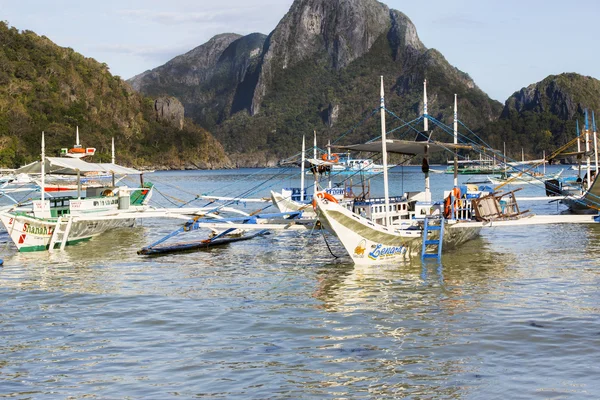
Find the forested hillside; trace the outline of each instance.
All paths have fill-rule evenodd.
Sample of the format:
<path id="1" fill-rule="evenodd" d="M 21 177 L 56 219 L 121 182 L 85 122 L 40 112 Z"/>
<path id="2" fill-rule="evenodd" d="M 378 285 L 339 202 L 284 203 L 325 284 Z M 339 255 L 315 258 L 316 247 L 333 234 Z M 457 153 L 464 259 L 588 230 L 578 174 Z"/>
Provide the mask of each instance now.
<path id="1" fill-rule="evenodd" d="M 77 53 L 72 49 L 59 47 L 45 37 L 30 31 L 20 31 L 4 22 L 0 22 L 0 167 L 16 167 L 39 157 L 41 132 L 45 130 L 47 154 L 58 154 L 60 149 L 74 144 L 76 127 L 79 127 L 82 145 L 98 149 L 94 161 L 109 161 L 111 137 L 115 138 L 117 150 L 117 161 L 126 165 L 161 167 L 221 167 L 227 165 L 228 160 L 220 143 L 207 131 L 188 121 L 182 127 L 167 120 L 161 120 L 155 109 L 155 100 L 136 93 L 121 77 L 110 75 L 108 66 Z"/>
<path id="2" fill-rule="evenodd" d="M 488 143 L 500 150 L 505 142 L 509 154 L 518 159 L 523 151 L 527 158 L 540 158 L 543 153 L 550 154 L 576 136 L 576 124 L 578 119 L 580 127 L 584 128 L 584 120 L 585 110 L 588 109 L 588 120 L 591 130 L 592 112 L 597 117 L 600 110 L 600 81 L 591 77 L 572 73 L 566 73 L 559 75 L 552 75 L 513 94 L 506 102 L 499 120 L 488 124 L 482 132 Z"/>
<path id="3" fill-rule="evenodd" d="M 474 130 L 499 117 L 503 105 L 489 98 L 468 75 L 454 67 L 436 49 L 427 49 L 419 40 L 416 28 L 407 16 L 375 0 L 296 0 L 269 37 L 254 34 L 242 37 L 230 34 L 219 35 L 187 53 L 129 80 L 136 89 L 145 94 L 174 96 L 180 99 L 196 123 L 210 129 L 225 147 L 231 157 L 240 165 L 264 164 L 296 153 L 300 150 L 301 136 L 316 131 L 321 146 L 344 135 L 346 141 L 364 140 L 379 135 L 378 121 L 360 122 L 379 106 L 379 79 L 384 76 L 388 109 L 404 120 L 411 120 L 422 114 L 423 80 L 428 79 L 429 114 L 447 123 L 452 122 L 454 93 L 458 94 L 462 119 Z M 398 119 L 388 118 L 390 129 L 402 122 Z"/>
<path id="4" fill-rule="evenodd" d="M 368 118 L 379 105 L 379 77 L 383 74 L 386 87 L 386 107 L 395 114 L 388 116 L 388 129 L 393 129 L 420 116 L 423 108 L 423 81 L 427 79 L 429 115 L 447 124 L 452 124 L 454 95 L 458 95 L 458 114 L 461 121 L 469 130 L 461 128 L 472 140 L 485 142 L 499 150 L 506 144 L 509 154 L 521 156 L 522 149 L 528 158 L 539 158 L 559 147 L 575 136 L 575 122 L 578 117 L 583 122 L 583 109 L 600 111 L 600 86 L 596 79 L 573 74 L 552 76 L 517 92 L 503 105 L 487 96 L 466 73 L 449 64 L 439 50 L 426 48 L 417 35 L 417 29 L 406 15 L 375 0 L 296 0 L 274 30 L 266 38 L 259 34 L 244 36 L 229 34 L 218 35 L 195 49 L 131 80 L 136 90 L 146 94 L 176 96 L 190 110 L 189 117 L 215 134 L 238 165 L 263 165 L 299 152 L 302 134 L 317 132 L 321 148 L 328 140 L 360 141 L 380 135 L 378 118 Z M 397 129 L 392 137 L 414 138 L 414 129 Z M 433 139 L 448 140 L 447 134 L 438 129 Z M 436 161 L 442 161 L 447 155 L 440 154 Z"/>

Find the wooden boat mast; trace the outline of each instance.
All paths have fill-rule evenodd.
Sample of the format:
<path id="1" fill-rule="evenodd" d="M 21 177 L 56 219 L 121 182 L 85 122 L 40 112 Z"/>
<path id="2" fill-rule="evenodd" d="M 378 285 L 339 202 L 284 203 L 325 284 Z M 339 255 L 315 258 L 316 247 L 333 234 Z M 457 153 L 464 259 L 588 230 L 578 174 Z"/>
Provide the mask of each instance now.
<path id="1" fill-rule="evenodd" d="M 577 152 L 580 153 L 581 153 L 581 141 L 580 137 L 579 120 L 576 120 L 576 125 L 577 145 Z M 578 177 L 582 176 L 581 175 L 581 163 L 578 155 Z"/>
<path id="2" fill-rule="evenodd" d="M 455 94 L 454 97 L 454 127 L 453 125 L 454 131 L 454 144 L 458 144 L 458 130 L 457 107 L 457 94 Z M 455 149 L 454 154 L 454 187 L 458 187 L 458 155 Z"/>
<path id="3" fill-rule="evenodd" d="M 313 159 L 317 160 L 317 145 L 316 130 L 314 130 L 313 133 L 314 136 L 313 141 Z M 313 196 L 317 196 L 316 195 L 318 188 L 318 178 L 316 173 L 313 173 L 314 179 L 313 192 Z"/>
<path id="4" fill-rule="evenodd" d="M 115 152 L 114 137 L 112 137 L 111 144 L 111 163 L 114 164 L 115 164 Z M 111 171 L 112 182 L 112 186 L 114 189 L 115 185 L 115 176 L 114 171 Z M 142 185 L 143 187 L 143 182 Z"/>
<path id="5" fill-rule="evenodd" d="M 592 111 L 592 120 L 593 136 L 594 146 L 595 162 L 596 174 L 598 174 L 599 165 L 598 164 L 599 160 L 598 159 L 598 147 L 597 136 L 596 123 L 595 118 L 594 111 Z"/>
<path id="6" fill-rule="evenodd" d="M 383 177 L 384 179 L 384 202 L 385 206 L 384 221 L 384 225 L 387 226 L 389 225 L 389 195 L 388 176 L 387 153 L 386 123 L 385 120 L 385 102 L 384 95 L 383 76 L 381 76 L 380 101 L 381 124 L 382 144 Z"/>
<path id="7" fill-rule="evenodd" d="M 327 149 L 327 160 L 330 161 L 332 160 L 331 153 L 331 147 L 330 140 L 328 140 Z M 331 171 L 331 169 L 328 174 L 328 188 L 330 189 L 332 188 Z"/>
<path id="8" fill-rule="evenodd" d="M 44 131 L 42 132 L 41 145 L 41 182 L 40 180 L 41 186 L 41 201 L 42 213 L 44 212 L 45 208 L 45 144 Z"/>
<path id="9" fill-rule="evenodd" d="M 303 135 L 302 142 L 301 166 L 301 186 L 300 191 L 301 195 L 300 200 L 303 201 L 305 200 L 304 194 L 305 182 L 305 157 L 306 159 L 305 153 L 306 149 L 305 144 L 305 135 Z"/>
<path id="10" fill-rule="evenodd" d="M 587 184 L 587 190 L 589 190 L 591 186 L 592 182 L 591 175 L 591 169 L 590 146 L 590 133 L 588 115 L 588 111 L 589 110 L 585 109 L 585 146 L 586 152 Z"/>
<path id="11" fill-rule="evenodd" d="M 425 194 L 428 202 L 431 198 L 430 191 L 430 181 L 429 172 L 428 153 L 429 145 L 425 143 L 424 158 L 424 166 L 426 166 L 426 170 L 424 169 L 423 171 L 425 175 Z M 424 106 L 423 110 L 424 126 L 424 133 L 426 136 L 427 143 L 429 141 L 428 130 L 428 115 L 427 94 L 426 87 L 427 83 L 425 78 L 424 83 L 424 91 L 423 98 Z"/>

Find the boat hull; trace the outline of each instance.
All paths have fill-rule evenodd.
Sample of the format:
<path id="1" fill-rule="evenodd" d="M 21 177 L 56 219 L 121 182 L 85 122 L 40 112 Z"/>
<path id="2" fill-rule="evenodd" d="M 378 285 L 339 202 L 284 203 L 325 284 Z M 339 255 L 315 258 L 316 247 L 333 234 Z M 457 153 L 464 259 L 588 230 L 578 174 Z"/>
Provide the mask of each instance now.
<path id="1" fill-rule="evenodd" d="M 566 205 L 569 211 L 575 214 L 584 215 L 591 215 L 598 214 L 598 210 L 596 208 L 592 208 L 591 205 L 587 204 L 587 201 L 583 199 L 583 196 L 574 196 L 570 197 L 566 197 L 559 201 Z"/>
<path id="2" fill-rule="evenodd" d="M 277 208 L 281 212 L 294 212 L 301 211 L 303 219 L 312 219 L 316 218 L 316 214 L 313 208 L 311 203 L 301 203 L 290 199 L 285 197 L 279 193 L 271 191 L 271 198 L 273 203 Z"/>
<path id="3" fill-rule="evenodd" d="M 355 264 L 383 264 L 408 260 L 418 252 L 421 241 L 421 229 L 408 230 L 402 235 L 394 229 L 384 227 L 358 215 L 332 202 L 322 199 L 317 199 L 318 217 L 325 228 L 337 236 Z"/>
<path id="4" fill-rule="evenodd" d="M 393 226 L 389 228 L 373 222 L 354 213 L 335 203 L 321 199 L 317 199 L 317 216 L 325 228 L 337 236 L 355 264 L 385 264 L 408 261 L 421 253 L 423 241 L 423 232 L 421 226 L 414 220 L 406 220 L 406 226 Z M 451 249 L 477 237 L 481 230 L 480 226 L 464 226 L 453 228 L 451 224 L 445 224 L 443 243 L 443 249 Z M 431 231 L 428 238 L 430 240 L 439 238 L 439 232 Z"/>
<path id="5" fill-rule="evenodd" d="M 56 219 L 47 220 L 16 214 L 5 212 L 0 214 L 0 218 L 8 233 L 17 248 L 21 252 L 26 252 L 47 250 L 49 246 L 52 235 L 57 225 Z M 87 240 L 104 232 L 111 229 L 125 227 L 132 227 L 135 223 L 135 219 L 106 219 L 89 221 L 89 220 L 80 221 L 74 220 L 71 226 L 66 245 L 70 245 Z M 56 242 L 55 247 L 61 244 Z"/>

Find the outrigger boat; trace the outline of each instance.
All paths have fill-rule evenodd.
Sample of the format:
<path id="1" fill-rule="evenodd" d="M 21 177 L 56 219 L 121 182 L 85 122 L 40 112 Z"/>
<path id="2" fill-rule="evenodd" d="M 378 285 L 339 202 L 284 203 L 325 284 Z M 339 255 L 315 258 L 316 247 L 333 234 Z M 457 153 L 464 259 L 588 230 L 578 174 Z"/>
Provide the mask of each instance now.
<path id="1" fill-rule="evenodd" d="M 363 174 L 378 174 L 383 172 L 383 165 L 375 163 L 373 159 L 367 158 L 352 158 L 349 151 L 345 153 L 339 153 L 323 154 L 321 158 L 325 161 L 330 161 L 333 163 L 332 168 L 332 172 L 343 174 L 353 174 L 359 172 Z M 387 166 L 390 168 L 393 166 Z"/>
<path id="2" fill-rule="evenodd" d="M 66 157 L 77 158 L 79 159 L 94 155 L 97 149 L 89 147 L 85 149 L 80 143 L 78 125 L 76 128 L 76 141 L 75 145 L 71 148 L 61 148 L 61 155 Z"/>
<path id="3" fill-rule="evenodd" d="M 577 166 L 578 175 L 572 177 L 551 179 L 545 181 L 546 194 L 551 197 L 558 198 L 561 203 L 566 205 L 569 211 L 576 214 L 596 214 L 600 209 L 600 183 L 598 183 L 598 174 L 596 173 L 598 166 L 598 145 L 596 123 L 594 114 L 592 111 L 592 128 L 591 132 L 588 117 L 588 111 L 586 108 L 585 113 L 585 128 L 583 138 L 579 130 L 579 124 L 577 121 L 577 152 L 573 153 L 579 157 L 586 156 L 586 164 Z M 568 153 L 559 153 L 557 157 L 565 157 Z M 594 165 L 591 161 L 591 155 L 594 155 Z M 586 144 L 582 150 L 582 140 Z M 568 147 L 569 143 L 564 147 Z"/>
<path id="4" fill-rule="evenodd" d="M 53 250 L 57 244 L 61 248 L 91 238 L 112 228 L 133 226 L 136 216 L 133 215 L 147 208 L 152 192 L 152 184 L 143 182 L 139 188 L 117 187 L 87 188 L 84 197 L 80 186 L 76 196 L 46 198 L 44 188 L 45 173 L 53 174 L 81 176 L 82 173 L 99 172 L 121 175 L 141 174 L 139 171 L 114 164 L 99 164 L 89 163 L 77 158 L 45 157 L 44 138 L 42 134 L 42 160 L 17 169 L 16 173 L 41 174 L 41 198 L 24 205 L 18 204 L 0 213 L 0 218 L 13 242 L 20 251 Z"/>
<path id="5" fill-rule="evenodd" d="M 506 174 L 502 174 L 499 176 L 489 176 L 487 177 L 490 183 L 495 185 L 514 184 L 512 185 L 533 184 L 541 184 L 548 180 L 555 179 L 559 179 L 563 172 L 562 168 L 561 170 L 551 174 L 546 174 L 538 172 L 513 172 Z"/>
<path id="6" fill-rule="evenodd" d="M 495 193 L 476 187 L 460 188 L 457 182 L 458 167 L 454 169 L 454 189 L 445 192 L 443 201 L 432 202 L 429 181 L 428 155 L 434 151 L 450 150 L 454 152 L 461 147 L 457 143 L 457 116 L 455 95 L 454 129 L 454 143 L 433 142 L 425 133 L 426 141 L 418 142 L 386 139 L 385 108 L 382 76 L 381 81 L 381 141 L 349 146 L 335 146 L 339 149 L 375 152 L 382 152 L 383 166 L 387 165 L 387 152 L 412 155 L 422 155 L 424 160 L 422 169 L 425 174 L 425 191 L 414 194 L 408 193 L 393 199 L 388 194 L 387 171 L 384 167 L 384 204 L 371 203 L 351 210 L 341 206 L 335 201 L 324 196 L 315 196 L 317 215 L 323 226 L 337 236 L 355 264 L 380 264 L 407 260 L 420 253 L 422 258 L 441 258 L 443 248 L 452 248 L 478 236 L 483 227 L 559 223 L 596 223 L 600 220 L 598 216 L 535 216 L 519 209 L 513 192 Z M 424 132 L 428 132 L 426 90 L 424 96 Z M 380 216 L 373 216 L 378 211 Z"/>
<path id="7" fill-rule="evenodd" d="M 136 220 L 142 218 L 165 218 L 187 221 L 177 232 L 186 232 L 203 228 L 211 229 L 212 235 L 208 238 L 189 243 L 171 246 L 167 251 L 174 251 L 205 247 L 258 237 L 258 234 L 245 235 L 244 227 L 249 225 L 260 226 L 263 231 L 270 229 L 307 229 L 289 220 L 290 214 L 278 217 L 289 219 L 283 222 L 272 216 L 253 216 L 235 208 L 223 206 L 214 206 L 179 208 L 156 208 L 148 205 L 154 189 L 153 184 L 143 182 L 143 173 L 137 170 L 113 164 L 89 163 L 77 158 L 53 157 L 45 157 L 44 146 L 44 139 L 42 134 L 42 158 L 45 162 L 36 162 L 16 170 L 17 173 L 40 174 L 42 178 L 41 185 L 43 189 L 46 173 L 53 174 L 80 176 L 89 172 L 99 172 L 117 175 L 140 175 L 141 187 L 131 188 L 124 185 L 85 189 L 85 196 L 82 190 L 78 190 L 76 196 L 54 197 L 47 198 L 42 189 L 40 198 L 27 204 L 18 204 L 0 212 L 0 218 L 13 242 L 20 252 L 62 249 L 66 246 L 87 240 L 111 229 L 134 226 Z M 166 251 L 164 246 L 151 245 L 146 248 L 148 254 Z M 224 218 L 228 213 L 239 217 Z"/>
<path id="8" fill-rule="evenodd" d="M 328 180 L 327 186 L 322 189 L 323 195 L 332 196 L 338 203 L 349 206 L 356 197 L 353 191 L 352 185 L 347 185 L 345 179 L 344 186 L 336 186 L 332 185 L 331 176 L 337 161 L 337 155 L 334 159 L 330 153 L 325 153 L 321 159 L 317 158 L 316 132 L 314 136 L 313 158 L 306 158 L 306 151 L 305 138 L 303 135 L 300 168 L 300 187 L 290 187 L 284 188 L 279 192 L 271 191 L 271 199 L 274 206 L 281 212 L 301 212 L 300 218 L 304 219 L 313 220 L 317 219 L 313 204 L 313 198 L 319 190 L 321 183 L 321 179 L 327 176 Z M 306 166 L 308 164 L 310 173 L 314 176 L 313 190 L 312 194 L 307 193 L 307 189 L 305 184 Z M 364 188 L 362 193 L 357 196 L 365 197 Z"/>

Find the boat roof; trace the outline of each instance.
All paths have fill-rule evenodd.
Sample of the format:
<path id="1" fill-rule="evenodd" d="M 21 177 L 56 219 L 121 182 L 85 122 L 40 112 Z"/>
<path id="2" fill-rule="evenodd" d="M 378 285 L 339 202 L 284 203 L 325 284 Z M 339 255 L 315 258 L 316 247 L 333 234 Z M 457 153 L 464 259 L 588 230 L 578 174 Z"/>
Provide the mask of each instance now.
<path id="1" fill-rule="evenodd" d="M 392 140 L 388 139 L 386 142 L 387 152 L 408 155 L 421 155 L 425 154 L 426 148 L 428 153 L 434 153 L 447 150 L 455 151 L 461 149 L 473 149 L 473 147 L 469 145 L 449 143 L 445 143 L 433 141 L 424 141 Z M 362 144 L 358 144 L 342 146 L 330 146 L 333 148 L 346 150 L 370 152 L 381 153 L 382 149 L 382 141 L 375 141 Z"/>
<path id="2" fill-rule="evenodd" d="M 45 162 L 45 172 L 48 174 L 73 175 L 80 173 L 98 172 L 105 173 L 113 173 L 117 175 L 126 175 L 141 174 L 141 172 L 135 169 L 121 166 L 116 164 L 108 163 L 90 163 L 77 158 L 55 157 L 46 157 Z M 42 166 L 40 160 L 16 169 L 15 173 L 36 174 L 40 174 Z"/>

